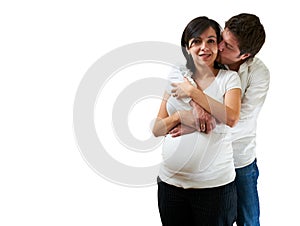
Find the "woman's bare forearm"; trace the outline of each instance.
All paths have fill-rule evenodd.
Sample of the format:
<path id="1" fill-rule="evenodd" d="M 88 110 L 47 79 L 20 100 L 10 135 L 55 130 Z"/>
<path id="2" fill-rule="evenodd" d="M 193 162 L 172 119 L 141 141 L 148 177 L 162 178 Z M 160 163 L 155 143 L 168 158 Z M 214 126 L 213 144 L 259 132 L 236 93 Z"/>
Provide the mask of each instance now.
<path id="1" fill-rule="evenodd" d="M 164 136 L 169 133 L 170 130 L 180 123 L 180 117 L 178 113 L 179 112 L 177 112 L 172 115 L 164 118 L 161 118 L 157 117 L 153 128 L 152 131 L 152 132 L 155 137 Z"/>
<path id="2" fill-rule="evenodd" d="M 234 91 L 238 94 L 234 95 L 236 96 L 235 100 L 230 102 L 234 102 L 231 107 L 228 106 L 219 102 L 205 94 L 203 91 L 193 87 L 188 94 L 194 101 L 202 107 L 208 112 L 212 114 L 216 119 L 223 123 L 228 125 L 228 126 L 232 127 L 238 122 L 239 118 L 240 110 L 240 90 L 238 89 L 239 91 Z"/>

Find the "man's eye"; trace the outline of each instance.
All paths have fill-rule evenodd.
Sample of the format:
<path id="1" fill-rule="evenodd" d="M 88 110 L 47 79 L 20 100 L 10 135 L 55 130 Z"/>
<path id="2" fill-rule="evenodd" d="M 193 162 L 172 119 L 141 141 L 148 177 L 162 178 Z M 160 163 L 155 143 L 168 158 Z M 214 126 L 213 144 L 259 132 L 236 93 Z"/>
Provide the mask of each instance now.
<path id="1" fill-rule="evenodd" d="M 226 48 L 231 50 L 233 48 L 229 45 L 227 44 L 229 43 L 225 43 L 225 46 Z"/>

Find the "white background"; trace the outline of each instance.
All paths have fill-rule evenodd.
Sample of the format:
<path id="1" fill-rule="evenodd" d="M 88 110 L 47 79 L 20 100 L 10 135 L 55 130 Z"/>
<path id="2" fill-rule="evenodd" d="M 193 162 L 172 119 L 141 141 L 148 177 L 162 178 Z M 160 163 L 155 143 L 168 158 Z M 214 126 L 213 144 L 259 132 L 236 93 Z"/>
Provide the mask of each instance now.
<path id="1" fill-rule="evenodd" d="M 225 21 L 233 15 L 243 12 L 255 13 L 259 16 L 266 29 L 267 37 L 266 43 L 258 56 L 268 65 L 271 73 L 271 82 L 269 94 L 259 119 L 257 144 L 260 173 L 259 188 L 261 203 L 261 225 L 296 225 L 298 221 L 298 208 L 292 208 L 299 203 L 299 157 L 298 133 L 300 109 L 297 105 L 299 86 L 298 58 L 299 46 L 299 11 L 296 6 L 296 1 L 286 0 L 279 3 L 274 1 L 267 4 L 260 0 L 255 0 L 246 2 L 230 0 L 226 1 L 136 1 L 59 1 L 11 1 L 0 2 L 0 74 L 1 78 L 0 87 L 1 111 L 0 116 L 0 225 L 7 226 L 32 225 L 83 225 L 87 226 L 102 225 L 160 225 L 156 196 L 156 187 L 132 188 L 114 184 L 102 178 L 89 167 L 80 154 L 73 131 L 73 104 L 77 87 L 89 67 L 102 56 L 114 49 L 130 43 L 144 41 L 160 41 L 179 44 L 182 31 L 187 23 L 196 16 L 205 15 L 216 20 L 223 26 Z"/>

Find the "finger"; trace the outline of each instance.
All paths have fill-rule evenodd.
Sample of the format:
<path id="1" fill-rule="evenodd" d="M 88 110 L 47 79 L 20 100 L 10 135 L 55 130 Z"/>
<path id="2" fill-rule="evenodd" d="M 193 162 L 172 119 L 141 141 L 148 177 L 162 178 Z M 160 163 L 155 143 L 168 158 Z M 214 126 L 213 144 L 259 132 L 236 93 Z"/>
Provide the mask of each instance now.
<path id="1" fill-rule="evenodd" d="M 206 124 L 203 120 L 203 122 L 200 122 L 200 130 L 201 132 L 205 132 L 206 130 Z"/>
<path id="2" fill-rule="evenodd" d="M 201 132 L 200 131 L 200 123 L 199 119 L 197 119 L 195 120 L 195 124 L 197 131 Z"/>
<path id="3" fill-rule="evenodd" d="M 197 128 L 200 133 L 201 131 L 201 126 L 203 123 L 203 121 L 199 119 L 196 121 L 198 121 Z"/>
<path id="4" fill-rule="evenodd" d="M 177 137 L 182 135 L 182 130 L 181 126 L 179 126 L 175 127 L 172 131 L 171 137 L 172 136 L 173 137 Z"/>
<path id="5" fill-rule="evenodd" d="M 177 89 L 177 88 L 173 89 L 172 88 L 171 93 L 176 93 Z"/>
<path id="6" fill-rule="evenodd" d="M 178 83 L 171 83 L 171 86 L 176 87 L 178 86 Z"/>
<path id="7" fill-rule="evenodd" d="M 192 111 L 195 123 L 195 127 L 197 131 L 200 131 L 200 121 L 197 115 L 197 113 L 194 108 L 193 111 Z"/>
<path id="8" fill-rule="evenodd" d="M 206 126 L 206 128 L 205 133 L 209 134 L 212 130 L 212 124 L 211 123 L 207 123 Z"/>
<path id="9" fill-rule="evenodd" d="M 192 100 L 191 99 L 190 104 L 192 107 L 195 107 L 196 103 Z"/>
<path id="10" fill-rule="evenodd" d="M 171 137 L 175 138 L 176 137 L 181 136 L 181 134 L 179 130 L 178 132 L 171 134 Z"/>
<path id="11" fill-rule="evenodd" d="M 212 118 L 211 121 L 212 131 L 216 126 L 216 122 L 215 118 Z"/>
<path id="12" fill-rule="evenodd" d="M 173 134 L 176 133 L 178 129 L 176 128 L 178 127 L 174 128 L 168 132 L 171 133 L 169 134 Z"/>

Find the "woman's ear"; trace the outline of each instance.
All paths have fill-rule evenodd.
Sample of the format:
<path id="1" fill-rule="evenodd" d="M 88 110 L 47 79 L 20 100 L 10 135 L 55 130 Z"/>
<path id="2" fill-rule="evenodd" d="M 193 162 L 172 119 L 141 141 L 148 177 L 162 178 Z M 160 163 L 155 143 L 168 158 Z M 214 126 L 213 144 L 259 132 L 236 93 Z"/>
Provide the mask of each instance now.
<path id="1" fill-rule="evenodd" d="M 189 56 L 190 54 L 190 52 L 187 46 L 186 45 L 186 50 L 188 54 Z"/>

